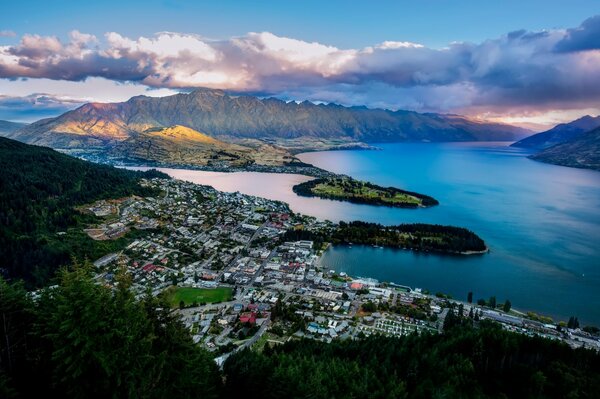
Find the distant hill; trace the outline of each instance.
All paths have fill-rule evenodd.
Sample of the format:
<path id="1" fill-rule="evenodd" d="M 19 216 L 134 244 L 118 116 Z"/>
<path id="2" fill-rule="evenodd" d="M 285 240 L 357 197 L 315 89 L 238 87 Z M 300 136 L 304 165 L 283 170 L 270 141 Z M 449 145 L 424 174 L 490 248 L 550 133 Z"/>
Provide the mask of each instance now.
<path id="1" fill-rule="evenodd" d="M 104 147 L 113 143 L 131 139 L 134 133 L 144 132 L 149 129 L 181 125 L 206 134 L 214 138 L 225 137 L 244 139 L 292 139 L 300 137 L 344 139 L 363 142 L 442 141 L 513 141 L 528 134 L 528 130 L 508 125 L 475 121 L 457 115 L 424 114 L 408 111 L 393 111 L 360 107 L 346 107 L 334 104 L 316 104 L 306 101 L 301 103 L 287 102 L 272 98 L 263 99 L 251 96 L 232 96 L 220 90 L 199 89 L 187 94 L 180 94 L 158 98 L 138 96 L 121 103 L 89 103 L 55 118 L 41 120 L 12 133 L 9 137 L 28 143 L 60 148 Z"/>
<path id="2" fill-rule="evenodd" d="M 594 169 L 600 171 L 600 127 L 582 134 L 578 134 L 575 138 L 548 148 L 530 157 L 539 161 L 572 167 Z"/>
<path id="3" fill-rule="evenodd" d="M 28 124 L 23 123 L 13 122 L 4 120 L 0 120 L 0 136 L 3 136 L 13 132 L 20 128 L 21 128 L 27 125 Z"/>
<path id="4" fill-rule="evenodd" d="M 142 173 L 84 161 L 46 148 L 24 144 L 10 139 L 0 137 L 0 245 L 1 273 L 7 276 L 23 278 L 31 287 L 46 283 L 60 265 L 70 264 L 71 256 L 94 259 L 110 252 L 123 243 L 118 241 L 104 242 L 93 241 L 79 228 L 73 228 L 83 222 L 84 216 L 75 211 L 72 207 L 105 198 L 117 198 L 133 194 L 146 195 L 155 194 L 137 183 L 141 177 L 166 176 L 155 171 Z"/>
<path id="5" fill-rule="evenodd" d="M 549 130 L 530 136 L 511 145 L 515 147 L 543 149 L 551 147 L 557 144 L 563 143 L 575 138 L 580 135 L 595 128 L 600 126 L 600 116 L 594 117 L 588 115 L 571 122 L 560 124 Z"/>
<path id="6" fill-rule="evenodd" d="M 241 167 L 254 164 L 263 165 L 285 165 L 297 160 L 286 151 L 271 145 L 263 144 L 258 149 L 224 142 L 184 126 L 176 125 L 164 128 L 151 128 L 142 132 L 132 132 L 129 137 L 124 140 L 116 142 L 108 151 L 109 156 L 130 160 L 138 159 L 145 162 L 155 162 L 161 164 L 178 164 L 200 166 L 214 166 L 226 164 L 231 167 Z"/>

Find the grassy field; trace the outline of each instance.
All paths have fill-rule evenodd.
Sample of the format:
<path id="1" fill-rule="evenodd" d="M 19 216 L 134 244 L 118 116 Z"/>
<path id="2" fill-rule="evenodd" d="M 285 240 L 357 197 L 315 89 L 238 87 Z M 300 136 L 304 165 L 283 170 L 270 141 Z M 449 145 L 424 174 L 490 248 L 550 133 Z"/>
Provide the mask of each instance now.
<path id="1" fill-rule="evenodd" d="M 426 195 L 393 187 L 383 187 L 365 181 L 361 181 L 346 177 L 328 177 L 310 180 L 296 185 L 292 188 L 295 193 L 302 196 L 312 197 L 314 196 L 322 198 L 365 204 L 407 208 L 426 207 L 440 204 L 436 199 Z"/>
<path id="2" fill-rule="evenodd" d="M 375 200 L 391 204 L 414 204 L 419 205 L 423 202 L 418 198 L 402 193 L 392 193 L 388 190 L 382 189 L 375 189 L 359 183 L 361 182 L 351 182 L 336 180 L 332 180 L 327 182 L 316 185 L 312 190 L 314 194 L 336 198 L 353 198 L 369 200 Z"/>
<path id="3" fill-rule="evenodd" d="M 165 293 L 168 301 L 172 307 L 178 307 L 182 300 L 186 306 L 192 305 L 195 301 L 197 304 L 204 303 L 211 303 L 227 301 L 232 298 L 232 288 L 228 287 L 222 287 L 209 289 L 186 287 L 169 287 Z"/>

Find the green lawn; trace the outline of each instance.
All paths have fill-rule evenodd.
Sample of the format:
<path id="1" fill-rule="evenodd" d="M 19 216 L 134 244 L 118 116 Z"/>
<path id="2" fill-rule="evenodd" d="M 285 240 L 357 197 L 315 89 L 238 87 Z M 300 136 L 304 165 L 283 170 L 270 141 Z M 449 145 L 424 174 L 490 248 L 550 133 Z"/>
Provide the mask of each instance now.
<path id="1" fill-rule="evenodd" d="M 212 303 L 232 300 L 232 288 L 228 287 L 221 287 L 212 289 L 208 289 L 187 287 L 169 287 L 165 293 L 168 301 L 172 307 L 178 307 L 180 302 L 183 301 L 186 306 L 192 305 L 195 301 L 197 304 L 204 303 Z"/>
<path id="2" fill-rule="evenodd" d="M 421 200 L 413 196 L 402 193 L 397 193 L 391 194 L 387 189 L 375 189 L 360 184 L 360 182 L 352 182 L 344 184 L 335 179 L 327 182 L 316 185 L 312 190 L 314 194 L 328 196 L 341 199 L 351 197 L 358 198 L 362 198 L 367 200 L 371 200 L 375 199 L 385 203 L 395 204 L 396 203 L 405 203 L 422 204 Z"/>

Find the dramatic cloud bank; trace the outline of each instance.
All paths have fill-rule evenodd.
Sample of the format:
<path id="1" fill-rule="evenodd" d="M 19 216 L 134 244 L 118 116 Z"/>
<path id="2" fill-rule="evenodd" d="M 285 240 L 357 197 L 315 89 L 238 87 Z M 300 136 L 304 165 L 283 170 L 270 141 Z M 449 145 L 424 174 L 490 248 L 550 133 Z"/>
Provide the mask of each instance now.
<path id="1" fill-rule="evenodd" d="M 203 86 L 262 95 L 275 95 L 289 98 L 432 111 L 463 111 L 480 114 L 514 113 L 519 109 L 528 111 L 585 108 L 596 107 L 600 102 L 600 15 L 584 21 L 578 28 L 537 32 L 517 31 L 480 43 L 452 43 L 441 49 L 428 48 L 416 43 L 389 41 L 361 49 L 341 49 L 324 44 L 277 36 L 269 32 L 253 33 L 223 41 L 212 41 L 193 34 L 162 32 L 152 37 L 128 38 L 114 32 L 107 33 L 103 39 L 73 30 L 67 43 L 51 36 L 24 35 L 16 45 L 0 46 L 0 78 L 42 78 L 67 81 L 82 81 L 89 78 L 98 77 L 121 82 L 130 82 L 155 88 L 185 89 Z"/>

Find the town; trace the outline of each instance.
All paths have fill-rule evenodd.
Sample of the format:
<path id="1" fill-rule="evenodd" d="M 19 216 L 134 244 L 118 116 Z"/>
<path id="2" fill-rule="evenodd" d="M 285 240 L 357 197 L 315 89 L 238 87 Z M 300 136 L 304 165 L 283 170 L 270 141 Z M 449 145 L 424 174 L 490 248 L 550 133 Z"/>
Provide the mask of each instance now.
<path id="1" fill-rule="evenodd" d="M 180 316 L 196 342 L 213 353 L 217 364 L 222 364 L 229 354 L 246 347 L 260 348 L 303 337 L 329 342 L 335 339 L 350 339 L 376 334 L 395 336 L 424 332 L 441 332 L 450 315 L 468 317 L 476 321 L 488 319 L 501 324 L 507 330 L 564 341 L 573 347 L 600 348 L 600 339 L 574 325 L 565 326 L 534 318 L 510 308 L 480 303 L 458 301 L 440 293 L 433 295 L 425 290 L 348 275 L 324 268 L 319 261 L 329 243 L 295 238 L 312 231 L 326 235 L 337 227 L 334 223 L 293 213 L 285 203 L 236 193 L 221 192 L 209 187 L 173 179 L 150 179 L 140 183 L 158 190 L 160 195 L 148 198 L 132 197 L 109 201 L 101 201 L 79 208 L 100 218 L 104 222 L 85 231 L 95 240 L 110 240 L 135 233 L 135 239 L 122 251 L 109 254 L 95 261 L 96 278 L 101 284 L 112 285 L 119 270 L 126 270 L 133 278 L 133 288 L 140 296 L 150 291 L 154 295 L 162 295 Z"/>

